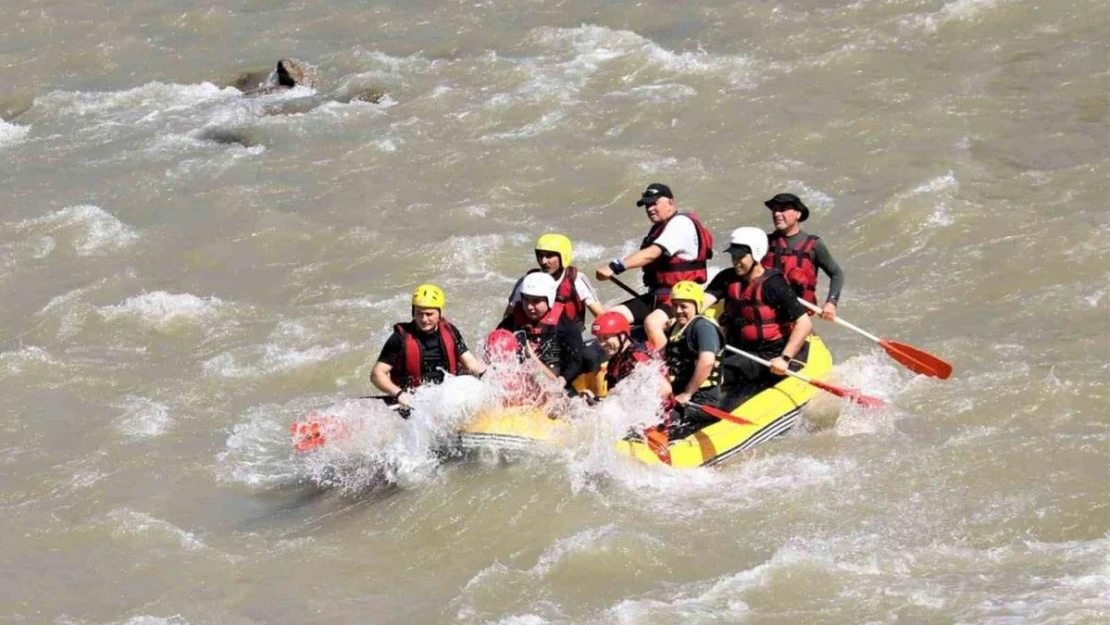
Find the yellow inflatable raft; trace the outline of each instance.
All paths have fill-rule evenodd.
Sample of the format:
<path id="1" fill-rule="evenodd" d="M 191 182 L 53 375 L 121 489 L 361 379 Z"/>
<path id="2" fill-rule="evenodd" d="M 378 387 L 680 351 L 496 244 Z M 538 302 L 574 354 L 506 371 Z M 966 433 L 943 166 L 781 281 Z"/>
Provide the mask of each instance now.
<path id="1" fill-rule="evenodd" d="M 740 405 L 731 413 L 752 423 L 745 424 L 723 421 L 713 423 L 683 439 L 669 441 L 670 466 L 683 468 L 713 465 L 788 431 L 799 421 L 802 409 L 818 390 L 797 379 L 786 377 L 777 384 L 759 393 Z M 480 414 L 461 429 L 460 439 L 464 447 L 527 447 L 540 443 L 559 445 L 563 443 L 570 426 L 565 420 L 551 418 L 535 407 L 499 409 Z M 832 369 L 831 354 L 819 336 L 810 336 L 809 340 L 808 361 L 799 372 L 816 379 L 824 379 Z M 618 452 L 647 464 L 660 464 L 664 460 L 642 440 L 622 440 L 614 443 Z M 600 397 L 605 395 L 603 374 L 593 374 L 589 379 L 576 380 L 576 387 L 593 389 Z"/>

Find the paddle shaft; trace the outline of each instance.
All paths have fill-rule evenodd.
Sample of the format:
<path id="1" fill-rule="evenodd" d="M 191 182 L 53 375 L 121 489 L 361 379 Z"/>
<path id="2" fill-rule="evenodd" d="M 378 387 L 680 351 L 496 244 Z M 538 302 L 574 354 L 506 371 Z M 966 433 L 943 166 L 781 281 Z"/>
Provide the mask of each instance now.
<path id="1" fill-rule="evenodd" d="M 786 374 L 810 385 L 840 397 L 851 400 L 861 405 L 871 407 L 881 407 L 884 403 L 881 399 L 861 394 L 853 389 L 846 389 L 813 379 L 808 376 L 787 369 Z M 725 345 L 725 349 L 743 356 L 770 368 L 770 362 L 759 357 L 729 345 Z"/>
<path id="2" fill-rule="evenodd" d="M 608 279 L 625 291 L 633 297 L 640 297 L 641 294 L 637 292 L 629 286 L 616 277 L 614 275 Z"/>
<path id="3" fill-rule="evenodd" d="M 833 318 L 834 323 L 844 326 L 867 338 L 876 343 L 881 343 L 881 338 L 872 334 L 837 316 Z M 796 300 L 806 308 L 818 315 L 821 315 L 823 309 L 801 298 Z"/>
<path id="4" fill-rule="evenodd" d="M 693 402 L 687 402 L 687 406 L 692 406 L 715 418 L 728 421 L 742 425 L 754 425 L 754 423 L 748 420 L 717 408 Z"/>
<path id="5" fill-rule="evenodd" d="M 908 344 L 876 336 L 836 316 L 832 320 L 838 324 L 844 326 L 876 343 L 892 358 L 900 364 L 915 373 L 935 377 L 941 379 L 946 379 L 952 374 L 952 364 L 935 355 Z M 820 308 L 800 298 L 798 300 L 805 308 L 820 314 Z"/>

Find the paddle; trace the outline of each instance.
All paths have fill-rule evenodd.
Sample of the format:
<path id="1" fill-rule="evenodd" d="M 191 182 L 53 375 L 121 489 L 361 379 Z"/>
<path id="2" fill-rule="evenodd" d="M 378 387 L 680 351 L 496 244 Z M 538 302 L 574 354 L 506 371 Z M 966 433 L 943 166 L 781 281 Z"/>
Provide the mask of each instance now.
<path id="1" fill-rule="evenodd" d="M 669 451 L 669 435 L 665 431 L 652 427 L 644 430 L 642 435 L 647 446 L 664 464 L 671 465 L 672 461 Z"/>
<path id="2" fill-rule="evenodd" d="M 786 374 L 839 397 L 847 399 L 864 406 L 878 408 L 884 405 L 883 400 L 860 393 L 857 389 L 845 388 L 840 387 L 813 379 L 803 374 L 788 370 Z M 748 358 L 770 368 L 770 362 L 759 357 L 729 345 L 725 345 L 725 349 Z"/>
<path id="3" fill-rule="evenodd" d="M 686 405 L 695 407 L 708 415 L 718 419 L 728 421 L 742 425 L 755 425 L 755 423 L 717 408 L 688 401 Z"/>
<path id="4" fill-rule="evenodd" d="M 608 279 L 625 291 L 633 297 L 639 297 L 642 295 L 637 292 L 626 284 L 614 276 L 613 276 Z"/>
<path id="5" fill-rule="evenodd" d="M 943 380 L 948 379 L 952 372 L 952 365 L 941 358 L 910 345 L 876 336 L 836 316 L 832 321 L 852 330 L 878 344 L 893 359 L 915 373 L 938 378 Z M 822 312 L 820 308 L 802 299 L 797 299 L 802 305 L 820 316 Z"/>
<path id="6" fill-rule="evenodd" d="M 313 410 L 306 414 L 301 421 L 295 422 L 291 425 L 291 433 L 293 437 L 293 449 L 297 452 L 306 452 L 326 444 L 330 438 L 344 439 L 351 434 L 346 423 L 331 415 L 320 415 Z M 409 415 L 409 409 L 396 403 L 396 398 L 389 395 L 381 396 L 364 396 L 357 399 L 369 399 L 385 401 L 393 411 L 403 418 L 407 419 Z"/>

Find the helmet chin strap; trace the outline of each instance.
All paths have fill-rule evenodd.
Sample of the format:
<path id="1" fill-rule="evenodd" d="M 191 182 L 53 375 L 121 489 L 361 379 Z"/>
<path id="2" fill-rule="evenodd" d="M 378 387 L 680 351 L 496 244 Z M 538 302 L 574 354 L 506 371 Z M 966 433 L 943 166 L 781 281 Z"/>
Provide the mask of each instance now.
<path id="1" fill-rule="evenodd" d="M 749 269 L 744 274 L 739 276 L 740 277 L 746 280 L 750 278 L 756 267 L 759 266 L 759 263 L 754 261 L 754 256 L 753 259 L 753 263 Z"/>

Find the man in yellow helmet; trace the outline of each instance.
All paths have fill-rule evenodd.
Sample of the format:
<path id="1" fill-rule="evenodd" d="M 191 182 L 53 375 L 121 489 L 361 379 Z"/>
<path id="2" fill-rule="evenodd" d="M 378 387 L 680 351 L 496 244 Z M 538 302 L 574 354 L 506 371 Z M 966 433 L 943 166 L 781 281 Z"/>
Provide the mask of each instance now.
<path id="1" fill-rule="evenodd" d="M 471 353 L 457 328 L 442 316 L 445 300 L 444 292 L 435 285 L 425 284 L 417 287 L 411 299 L 412 321 L 395 324 L 393 333 L 385 343 L 371 373 L 371 381 L 376 387 L 393 397 L 403 406 L 410 406 L 411 397 L 409 391 L 423 384 L 442 383 L 446 372 L 456 376 L 461 368 L 480 377 L 487 367 Z"/>
<path id="2" fill-rule="evenodd" d="M 551 276 L 557 282 L 556 302 L 562 304 L 562 314 L 578 327 L 579 333 L 585 328 L 585 310 L 589 310 L 596 318 L 604 312 L 604 308 L 600 303 L 594 289 L 587 276 L 572 265 L 573 255 L 571 240 L 563 234 L 549 233 L 540 237 L 535 246 L 535 255 L 539 268 L 531 270 L 529 274 L 541 271 Z M 524 276 L 515 285 L 504 314 L 506 318 L 513 314 L 514 309 L 522 306 L 521 288 Z"/>
<path id="3" fill-rule="evenodd" d="M 677 406 L 675 422 L 671 426 L 670 439 L 682 438 L 717 420 L 686 404 L 692 403 L 716 406 L 720 399 L 719 380 L 720 357 L 724 344 L 724 337 L 715 320 L 704 316 L 704 292 L 700 285 L 691 281 L 680 281 L 672 287 L 671 298 L 675 316 L 666 331 L 667 341 L 664 354 Z"/>

